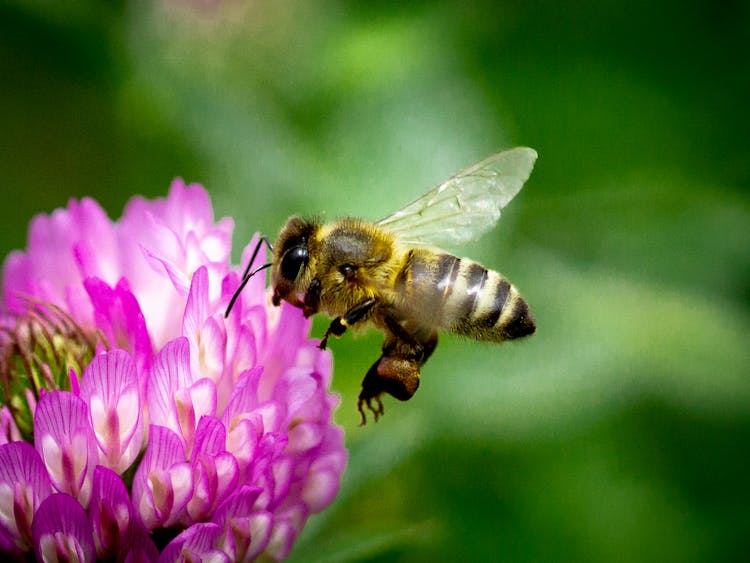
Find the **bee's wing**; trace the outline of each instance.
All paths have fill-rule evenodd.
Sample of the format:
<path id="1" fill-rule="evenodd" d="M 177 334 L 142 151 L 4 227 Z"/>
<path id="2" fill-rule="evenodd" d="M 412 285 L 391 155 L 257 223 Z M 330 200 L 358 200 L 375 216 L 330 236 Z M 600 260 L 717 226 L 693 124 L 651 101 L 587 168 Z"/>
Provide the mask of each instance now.
<path id="1" fill-rule="evenodd" d="M 538 154 L 532 148 L 518 147 L 491 156 L 460 172 L 398 211 L 377 222 L 398 236 L 400 240 L 408 244 L 421 245 L 453 246 L 475 239 L 494 227 L 500 216 L 500 212 L 520 190 L 530 174 Z"/>

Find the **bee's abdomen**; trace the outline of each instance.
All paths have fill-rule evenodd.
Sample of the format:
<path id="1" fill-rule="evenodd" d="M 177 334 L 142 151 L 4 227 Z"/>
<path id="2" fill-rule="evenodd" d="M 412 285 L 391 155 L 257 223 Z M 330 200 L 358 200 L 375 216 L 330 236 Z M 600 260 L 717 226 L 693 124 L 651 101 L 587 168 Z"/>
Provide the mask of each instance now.
<path id="1" fill-rule="evenodd" d="M 528 306 L 514 286 L 498 273 L 487 269 L 476 262 L 448 254 L 412 249 L 397 280 L 397 285 L 401 285 L 408 303 L 415 307 L 415 313 L 437 323 L 442 329 L 482 340 L 499 341 L 521 337 L 535 332 L 535 325 Z"/>

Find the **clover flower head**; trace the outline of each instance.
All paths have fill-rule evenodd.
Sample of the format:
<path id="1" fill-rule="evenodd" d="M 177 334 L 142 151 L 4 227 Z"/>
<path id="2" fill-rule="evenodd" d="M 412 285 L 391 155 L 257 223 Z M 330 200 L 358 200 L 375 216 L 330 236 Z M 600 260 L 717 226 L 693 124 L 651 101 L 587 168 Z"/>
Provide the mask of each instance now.
<path id="1" fill-rule="evenodd" d="M 226 319 L 223 312 L 240 279 L 229 263 L 233 222 L 227 218 L 216 222 L 204 188 L 176 180 L 164 200 L 132 199 L 120 220 L 112 223 L 94 200 L 71 201 L 67 208 L 33 218 L 27 251 L 12 253 L 3 264 L 0 332 L 0 551 L 21 558 L 33 551 L 38 558 L 175 560 L 185 553 L 225 560 L 251 560 L 260 555 L 280 560 L 287 555 L 308 517 L 329 505 L 338 489 L 346 460 L 342 430 L 331 422 L 338 397 L 329 392 L 332 359 L 309 338 L 309 322 L 292 306 L 272 307 L 260 275 L 249 283 Z M 256 245 L 256 238 L 245 250 L 245 259 Z"/>

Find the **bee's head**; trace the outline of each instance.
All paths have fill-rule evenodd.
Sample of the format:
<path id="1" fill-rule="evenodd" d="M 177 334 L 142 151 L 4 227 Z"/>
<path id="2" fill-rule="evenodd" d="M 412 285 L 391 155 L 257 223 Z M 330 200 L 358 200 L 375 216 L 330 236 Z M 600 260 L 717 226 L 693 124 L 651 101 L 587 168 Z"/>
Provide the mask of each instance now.
<path id="1" fill-rule="evenodd" d="M 274 246 L 272 273 L 273 303 L 278 306 L 282 299 L 298 306 L 301 304 L 301 297 L 309 283 L 308 266 L 310 259 L 310 250 L 309 245 L 319 227 L 317 223 L 294 216 L 288 220 L 282 229 Z"/>

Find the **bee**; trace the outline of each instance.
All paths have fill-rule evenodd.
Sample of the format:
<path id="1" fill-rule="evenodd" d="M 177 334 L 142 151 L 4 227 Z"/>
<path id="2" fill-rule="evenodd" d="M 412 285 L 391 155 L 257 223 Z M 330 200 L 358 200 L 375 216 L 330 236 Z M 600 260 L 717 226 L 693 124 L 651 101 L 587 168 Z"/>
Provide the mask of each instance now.
<path id="1" fill-rule="evenodd" d="M 364 376 L 357 404 L 363 426 L 366 422 L 365 406 L 377 421 L 384 411 L 381 397 L 384 392 L 404 402 L 413 396 L 420 383 L 420 370 L 436 348 L 439 332 L 454 333 L 482 341 L 498 342 L 530 335 L 535 331 L 535 323 L 528 306 L 516 288 L 500 274 L 466 258 L 460 258 L 439 248 L 452 247 L 476 238 L 495 227 L 502 209 L 516 196 L 531 173 L 537 154 L 532 148 L 518 147 L 493 155 L 460 172 L 386 218 L 376 222 L 347 217 L 327 223 L 295 216 L 286 221 L 273 246 L 265 236 L 260 239 L 227 310 L 227 316 L 248 279 L 263 269 L 271 267 L 272 303 L 278 307 L 283 300 L 300 309 L 306 318 L 322 311 L 332 319 L 319 345 L 324 350 L 331 335 L 339 337 L 349 328 L 373 326 L 385 334 L 381 354 Z M 271 262 L 252 269 L 255 257 L 264 242 L 272 252 Z"/>

